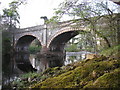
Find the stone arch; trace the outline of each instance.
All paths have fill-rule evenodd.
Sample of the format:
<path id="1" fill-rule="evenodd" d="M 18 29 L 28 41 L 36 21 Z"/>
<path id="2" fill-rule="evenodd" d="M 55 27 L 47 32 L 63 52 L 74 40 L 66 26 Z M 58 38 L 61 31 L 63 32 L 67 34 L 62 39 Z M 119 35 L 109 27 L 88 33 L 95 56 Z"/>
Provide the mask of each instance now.
<path id="1" fill-rule="evenodd" d="M 56 51 L 63 52 L 65 44 L 72 38 L 79 34 L 79 31 L 83 31 L 82 32 L 84 31 L 82 30 L 75 29 L 77 30 L 73 29 L 74 30 L 68 29 L 62 29 L 64 30 L 60 30 L 60 32 L 55 33 L 49 41 L 47 47 L 47 49 L 48 47 L 50 51 Z"/>
<path id="2" fill-rule="evenodd" d="M 20 36 L 16 42 L 15 47 L 16 51 L 28 51 L 28 48 L 32 41 L 36 39 L 38 39 L 38 40 L 41 44 L 41 41 L 36 37 L 32 35 L 22 35 L 21 38 Z"/>

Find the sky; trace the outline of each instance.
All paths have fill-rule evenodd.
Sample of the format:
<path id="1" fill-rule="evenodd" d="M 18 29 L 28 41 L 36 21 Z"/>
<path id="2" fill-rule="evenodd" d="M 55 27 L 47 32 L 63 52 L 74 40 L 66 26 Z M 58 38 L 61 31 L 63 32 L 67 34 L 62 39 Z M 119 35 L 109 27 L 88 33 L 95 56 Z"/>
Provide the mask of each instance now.
<path id="1" fill-rule="evenodd" d="M 54 11 L 53 9 L 58 7 L 59 4 L 65 0 L 27 0 L 27 4 L 23 5 L 22 4 L 19 8 L 20 20 L 20 28 L 24 28 L 33 26 L 38 25 L 42 25 L 44 22 L 44 20 L 39 18 L 42 16 L 47 16 L 48 18 L 48 19 L 52 17 L 54 15 Z M 7 7 L 9 2 L 14 1 L 12 0 L 0 0 L 0 2 L 2 2 L 0 6 L 0 10 L 1 10 L 5 7 Z M 83 1 L 93 1 L 91 0 L 80 0 Z M 104 1 L 102 0 L 96 0 L 99 1 Z"/>
<path id="2" fill-rule="evenodd" d="M 58 7 L 59 4 L 65 0 L 27 0 L 27 4 L 23 5 L 22 4 L 19 8 L 20 20 L 20 28 L 30 27 L 32 26 L 39 25 L 44 23 L 43 19 L 40 19 L 41 16 L 47 16 L 48 18 L 48 19 L 52 17 L 54 15 L 54 11 L 53 9 Z M 7 7 L 9 2 L 14 1 L 12 0 L 0 0 L 0 2 L 2 2 L 0 6 L 1 9 L 0 10 L 5 7 Z"/>
<path id="3" fill-rule="evenodd" d="M 43 24 L 43 19 L 40 19 L 41 16 L 47 16 L 48 18 L 48 19 L 52 17 L 54 14 L 54 10 L 53 9 L 58 7 L 59 4 L 63 1 L 65 0 L 28 0 L 27 4 L 23 6 L 23 4 L 20 8 L 20 13 L 21 17 L 20 21 L 21 23 L 21 27 L 25 27 L 32 26 L 36 25 Z"/>

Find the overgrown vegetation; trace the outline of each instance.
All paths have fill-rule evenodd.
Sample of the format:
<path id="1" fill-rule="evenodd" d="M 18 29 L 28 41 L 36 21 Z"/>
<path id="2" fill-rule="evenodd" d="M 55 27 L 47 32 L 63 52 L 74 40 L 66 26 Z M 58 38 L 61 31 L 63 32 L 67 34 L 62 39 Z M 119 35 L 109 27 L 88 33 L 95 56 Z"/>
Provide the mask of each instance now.
<path id="1" fill-rule="evenodd" d="M 8 54 L 10 54 L 14 46 L 13 42 L 14 43 L 13 37 L 10 32 L 12 29 L 16 29 L 20 22 L 19 21 L 20 17 L 18 11 L 19 8 L 18 7 L 23 4 L 25 4 L 26 1 L 24 0 L 13 0 L 13 1 L 9 3 L 9 7 L 5 8 L 1 11 L 3 11 L 3 14 L 0 14 L 0 29 L 2 32 L 2 43 L 3 41 L 2 45 L 3 51 L 3 55 L 10 53 Z"/>
<path id="2" fill-rule="evenodd" d="M 77 47 L 77 45 L 75 44 L 73 44 L 68 47 L 64 49 L 68 52 L 75 52 L 80 51 Z"/>
<path id="3" fill-rule="evenodd" d="M 11 72 L 11 68 L 10 63 L 12 57 L 13 59 L 14 47 L 14 40 L 12 34 L 11 35 L 10 31 L 16 29 L 17 26 L 19 26 L 19 21 L 20 17 L 18 11 L 19 4 L 20 5 L 22 4 L 26 1 L 24 0 L 14 0 L 10 2 L 8 7 L 7 8 L 3 8 L 2 11 L 2 13 L 0 13 L 0 33 L 2 34 L 2 38 L 0 39 L 2 39 L 2 43 L 1 45 L 2 49 L 1 54 L 2 52 L 1 56 L 2 54 L 2 63 L 1 61 L 2 65 L 1 63 L 2 67 L 2 75 L 3 81 L 1 82 L 2 86 L 2 87 L 6 87 L 6 85 L 4 85 L 4 79 L 6 79 L 6 76 L 9 76 Z M 2 3 L 0 0 L 0 4 Z"/>
<path id="4" fill-rule="evenodd" d="M 41 46 L 36 47 L 34 46 L 30 46 L 28 50 L 29 50 L 30 53 L 33 53 L 40 52 Z"/>
<path id="5" fill-rule="evenodd" d="M 120 37 L 118 36 L 120 24 L 119 25 L 119 20 L 120 16 L 119 13 L 116 13 L 117 7 L 118 6 L 113 6 L 113 8 L 109 7 L 109 3 L 111 3 L 112 2 L 102 1 L 97 1 L 93 0 L 92 2 L 83 1 L 82 3 L 80 0 L 72 0 L 74 1 L 69 0 L 65 0 L 64 2 L 60 4 L 58 8 L 55 9 L 55 15 L 54 17 L 53 15 L 52 21 L 50 22 L 61 21 L 63 16 L 68 16 L 73 18 L 73 20 L 70 20 L 70 24 L 68 24 L 68 26 L 72 24 L 81 25 L 81 23 L 80 19 L 83 20 L 84 23 L 82 23 L 84 26 L 89 28 L 90 29 L 90 33 L 89 35 L 85 35 L 88 37 L 87 40 L 91 39 L 93 41 L 90 41 L 92 44 L 89 45 L 94 48 L 95 49 L 94 52 L 100 51 L 99 50 L 99 48 L 102 49 L 110 47 L 112 47 L 119 44 L 119 39 Z M 98 41 L 100 40 L 100 45 L 98 45 Z M 89 43 L 88 41 L 86 45 L 86 46 L 90 44 Z M 89 37 L 90 35 L 91 34 L 92 37 Z M 107 23 L 107 25 L 103 24 L 106 23 Z M 57 18 L 53 18 L 55 17 L 56 17 Z M 76 18 L 78 19 L 75 19 Z"/>
<path id="6" fill-rule="evenodd" d="M 40 52 L 40 51 L 42 47 L 39 41 L 40 40 L 34 39 L 36 40 L 33 40 L 28 49 L 29 52 L 31 53 L 35 53 Z"/>
<path id="7" fill-rule="evenodd" d="M 15 86 L 20 89 L 21 88 L 56 88 L 77 88 L 81 89 L 86 88 L 120 88 L 120 84 L 119 82 L 120 78 L 119 73 L 120 75 L 120 60 L 118 59 L 108 58 L 104 56 L 100 56 L 100 57 L 95 58 L 73 63 L 66 66 L 61 67 L 49 68 L 45 71 L 42 73 L 37 73 L 39 74 L 33 73 L 34 74 L 30 73 L 25 75 L 18 81 L 13 82 L 13 86 L 15 87 Z M 27 79 L 26 77 L 27 75 Z"/>
<path id="8" fill-rule="evenodd" d="M 120 56 L 120 45 L 117 45 L 103 50 L 101 52 L 102 56 L 103 55 L 111 57 L 111 56 L 114 57 L 112 56 L 117 57 L 119 58 Z"/>
<path id="9" fill-rule="evenodd" d="M 90 32 L 87 34 L 85 33 L 83 38 L 81 38 L 82 41 L 78 43 L 83 47 L 80 47 L 80 50 L 91 50 L 96 52 L 102 49 L 106 49 L 100 52 L 104 55 L 106 56 L 102 56 L 91 59 L 89 59 L 82 61 L 73 63 L 66 66 L 60 67 L 50 68 L 45 71 L 41 73 L 28 73 L 21 76 L 13 82 L 12 83 L 12 87 L 17 89 L 30 88 L 34 89 L 37 88 L 78 88 L 82 89 L 91 88 L 120 88 L 120 59 L 120 45 L 119 26 L 119 22 L 120 14 L 115 14 L 114 15 L 113 10 L 109 9 L 107 3 L 96 3 L 96 5 L 92 7 L 90 3 L 81 3 L 77 2 L 80 0 L 66 0 L 65 2 L 61 3 L 60 7 L 56 10 L 56 16 L 53 16 L 48 23 L 53 22 L 54 24 L 58 24 L 57 23 L 64 14 L 66 14 L 70 16 L 78 17 L 84 21 L 86 23 L 83 23 L 84 26 L 89 28 Z M 18 1 L 11 2 L 9 8 L 2 11 L 4 12 L 3 19 L 8 22 L 4 24 L 8 26 L 4 28 L 7 29 L 11 30 L 14 26 L 16 29 L 16 27 L 19 22 L 19 13 L 17 12 L 18 8 L 17 4 L 18 5 L 20 5 L 22 0 L 18 0 Z M 8 37 L 5 40 L 4 52 L 10 53 L 11 43 Z M 78 50 L 76 45 L 72 43 L 73 44 L 69 47 L 71 48 L 66 48 L 67 51 L 80 51 Z M 32 46 L 28 49 L 33 53 L 40 50 L 41 47 L 34 47 Z M 81 23 L 78 19 L 76 20 L 70 20 L 74 22 L 70 24 L 72 24 L 76 23 L 76 24 L 80 25 Z M 98 46 L 98 41 L 100 41 L 99 45 Z M 106 23 L 108 24 L 104 26 L 103 24 L 107 24 Z M 87 37 L 86 40 L 84 38 Z M 82 44 L 84 41 L 83 46 Z"/>

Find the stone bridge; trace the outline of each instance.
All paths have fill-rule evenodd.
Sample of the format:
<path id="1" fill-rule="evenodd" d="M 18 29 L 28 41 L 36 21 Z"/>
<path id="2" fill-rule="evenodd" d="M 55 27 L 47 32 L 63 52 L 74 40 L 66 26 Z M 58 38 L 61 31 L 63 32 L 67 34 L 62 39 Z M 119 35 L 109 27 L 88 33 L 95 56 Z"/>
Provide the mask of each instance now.
<path id="1" fill-rule="evenodd" d="M 64 51 L 64 47 L 67 42 L 72 38 L 79 34 L 80 30 L 82 32 L 86 32 L 90 31 L 89 26 L 89 24 L 81 19 L 77 19 L 79 20 L 75 20 L 78 22 L 74 22 L 73 20 L 62 22 L 51 24 L 53 23 L 48 24 L 35 26 L 21 29 L 15 29 L 12 31 L 14 40 L 14 46 L 16 51 L 27 51 L 29 46 L 34 39 L 38 39 L 41 44 L 42 48 L 41 52 L 47 51 L 58 52 L 62 52 Z M 103 27 L 107 25 L 107 21 L 103 18 L 100 20 L 98 20 L 97 25 L 98 26 L 99 26 Z M 120 18 L 117 18 L 116 21 L 119 21 Z"/>
<path id="2" fill-rule="evenodd" d="M 86 23 L 81 20 L 81 21 L 78 26 L 77 24 L 79 23 L 73 23 L 73 21 L 60 22 L 55 24 L 48 24 L 35 26 L 21 29 L 15 29 L 13 34 L 14 40 L 14 46 L 17 52 L 18 51 L 27 51 L 29 46 L 34 39 L 38 39 L 41 44 L 43 52 L 44 51 L 56 51 L 60 52 L 64 50 L 64 47 L 65 45 L 70 39 L 79 34 L 78 30 L 79 31 L 83 31 L 82 32 L 87 30 L 87 31 L 89 30 L 85 24 Z"/>

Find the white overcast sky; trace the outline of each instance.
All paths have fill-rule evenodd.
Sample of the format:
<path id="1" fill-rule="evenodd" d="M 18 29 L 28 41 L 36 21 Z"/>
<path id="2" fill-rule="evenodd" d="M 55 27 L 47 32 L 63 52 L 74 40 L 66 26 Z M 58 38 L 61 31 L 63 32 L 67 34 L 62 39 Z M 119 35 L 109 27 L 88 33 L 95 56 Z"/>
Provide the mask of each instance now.
<path id="1" fill-rule="evenodd" d="M 51 18 L 54 14 L 53 15 L 54 11 L 53 9 L 58 7 L 59 4 L 65 0 L 27 0 L 27 4 L 25 5 L 20 6 L 19 8 L 20 20 L 20 24 L 21 28 L 33 26 L 43 24 L 43 20 L 39 18 L 42 16 L 48 16 L 46 17 Z M 0 10 L 5 7 L 7 7 L 9 2 L 14 1 L 12 0 L 0 0 L 1 4 L 0 8 L 1 8 Z"/>
<path id="2" fill-rule="evenodd" d="M 48 19 L 52 17 L 54 14 L 53 15 L 54 11 L 53 9 L 58 7 L 59 4 L 65 0 L 27 0 L 27 4 L 25 5 L 23 5 L 19 7 L 20 21 L 20 27 L 22 28 L 29 27 L 37 25 L 43 24 L 43 20 L 39 18 L 42 16 L 47 16 L 48 18 Z M 12 0 L 0 0 L 1 4 L 0 6 L 0 10 L 3 10 L 1 9 L 7 7 L 9 2 L 14 1 Z M 91 0 L 80 0 L 83 1 L 93 1 Z M 102 0 L 97 0 L 100 1 L 104 1 Z"/>
<path id="3" fill-rule="evenodd" d="M 36 25 L 43 24 L 43 20 L 39 18 L 42 16 L 47 16 L 48 18 L 48 19 L 52 17 L 53 15 L 54 10 L 53 9 L 58 7 L 58 5 L 64 0 L 28 0 L 27 4 L 23 6 L 20 7 L 20 13 L 21 17 L 20 21 L 21 23 L 21 27 L 25 27 L 32 26 Z"/>

